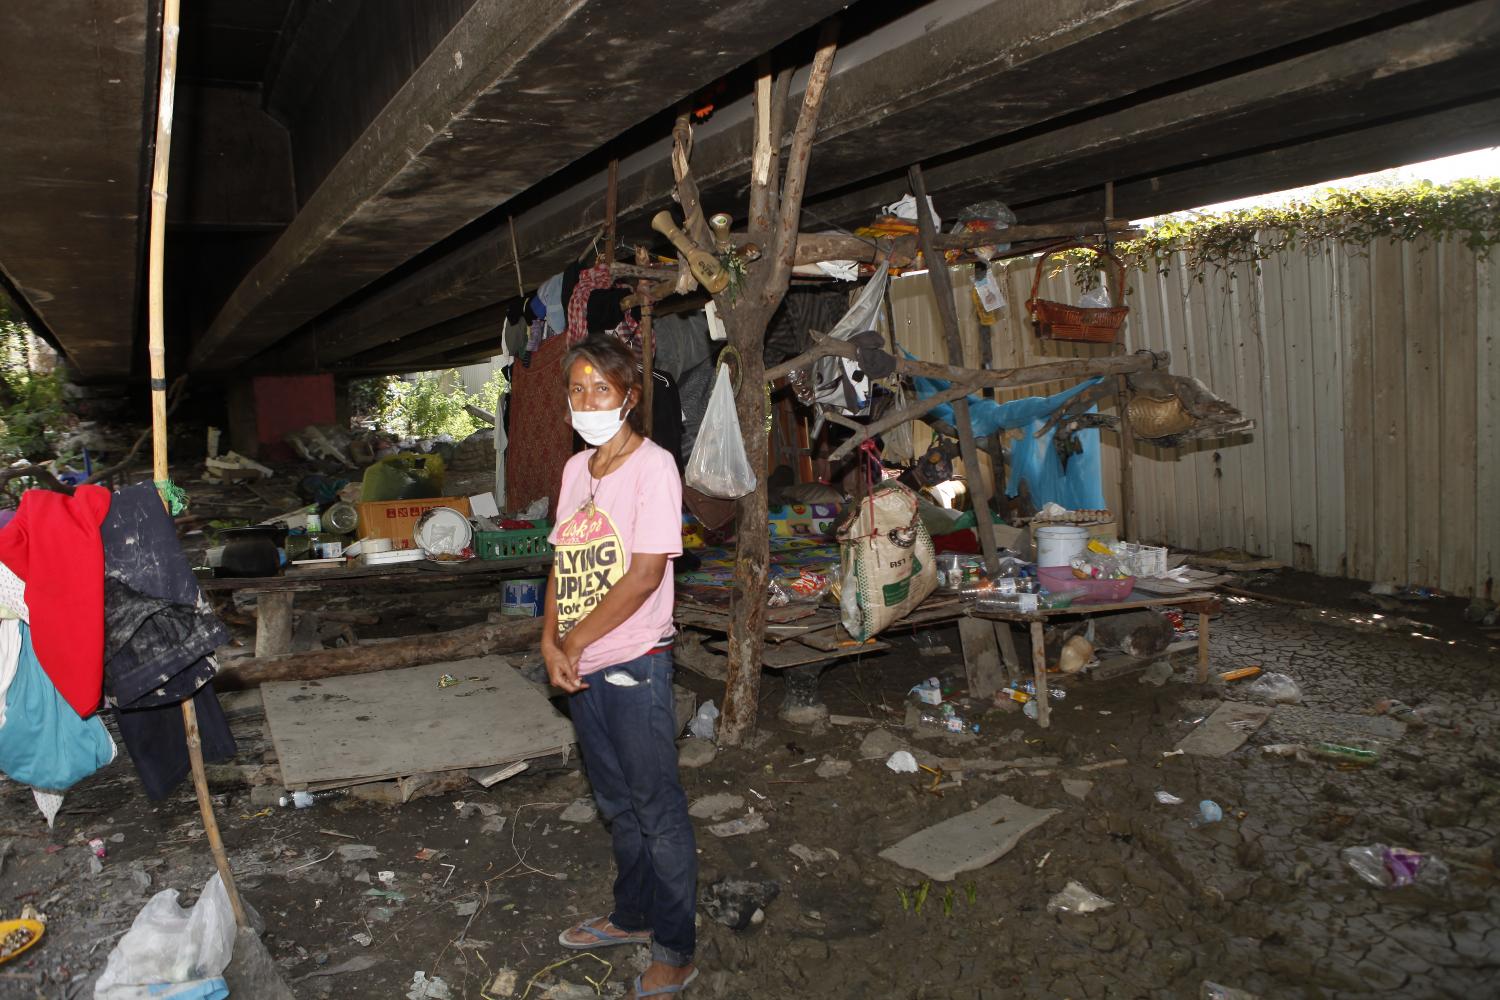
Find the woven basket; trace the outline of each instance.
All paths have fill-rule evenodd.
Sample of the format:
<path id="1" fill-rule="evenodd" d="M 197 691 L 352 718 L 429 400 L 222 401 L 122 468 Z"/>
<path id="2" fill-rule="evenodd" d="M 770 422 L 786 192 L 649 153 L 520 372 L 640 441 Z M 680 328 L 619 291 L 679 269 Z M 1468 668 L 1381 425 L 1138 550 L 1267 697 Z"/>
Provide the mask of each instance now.
<path id="1" fill-rule="evenodd" d="M 1053 254 L 1076 248 L 1091 249 L 1112 264 L 1116 278 L 1112 301 L 1123 302 L 1125 295 L 1125 271 L 1123 263 L 1108 251 L 1080 244 L 1053 247 L 1038 258 L 1030 299 L 1025 303 L 1038 335 L 1042 339 L 1078 342 L 1113 343 L 1118 340 L 1120 329 L 1129 311 L 1127 306 L 1121 305 L 1102 308 L 1080 306 L 1037 298 L 1045 262 Z"/>
<path id="2" fill-rule="evenodd" d="M 1127 415 L 1132 429 L 1137 436 L 1148 439 L 1155 439 L 1185 432 L 1194 426 L 1196 420 L 1185 408 L 1178 396 L 1162 398 L 1136 394 L 1132 396 L 1127 406 Z"/>

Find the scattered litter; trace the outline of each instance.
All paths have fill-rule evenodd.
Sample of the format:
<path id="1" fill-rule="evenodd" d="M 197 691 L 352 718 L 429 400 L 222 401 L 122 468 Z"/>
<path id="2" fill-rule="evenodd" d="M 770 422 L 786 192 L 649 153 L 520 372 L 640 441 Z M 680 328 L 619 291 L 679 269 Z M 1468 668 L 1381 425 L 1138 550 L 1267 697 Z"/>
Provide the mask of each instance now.
<path id="1" fill-rule="evenodd" d="M 941 683 L 937 677 L 929 677 L 927 680 L 911 688 L 908 693 L 917 695 L 918 700 L 922 703 L 935 706 L 943 703 L 943 695 Z"/>
<path id="2" fill-rule="evenodd" d="M 1294 679 L 1283 673 L 1270 672 L 1262 675 L 1246 688 L 1247 697 L 1268 704 L 1299 704 L 1303 698 L 1300 688 Z"/>
<path id="3" fill-rule="evenodd" d="M 372 955 L 364 955 L 352 958 L 335 966 L 316 969 L 293 979 L 292 982 L 298 982 L 309 979 L 323 977 L 328 977 L 368 970 L 378 964 L 381 959 Z"/>
<path id="4" fill-rule="evenodd" d="M 369 948 L 373 943 L 373 937 L 369 933 L 363 932 L 358 932 L 350 936 L 352 940 L 363 947 Z"/>
<path id="5" fill-rule="evenodd" d="M 917 762 L 909 751 L 899 750 L 891 754 L 885 763 L 888 768 L 898 773 L 916 773 L 918 769 Z"/>
<path id="6" fill-rule="evenodd" d="M 1449 874 L 1447 866 L 1435 856 L 1379 843 L 1346 848 L 1340 852 L 1342 859 L 1364 880 L 1383 889 L 1407 886 L 1419 882 L 1436 885 L 1446 882 Z"/>
<path id="7" fill-rule="evenodd" d="M 1155 794 L 1156 802 L 1166 805 L 1180 805 L 1184 800 L 1164 790 L 1158 790 Z"/>
<path id="8" fill-rule="evenodd" d="M 1170 751 L 1163 751 L 1162 754 L 1163 758 L 1168 758 L 1183 755 L 1186 751 L 1180 748 L 1177 748 Z"/>
<path id="9" fill-rule="evenodd" d="M 852 768 L 852 763 L 848 761 L 831 759 L 824 759 L 815 770 L 816 776 L 827 779 L 847 776 Z"/>
<path id="10" fill-rule="evenodd" d="M 1083 772 L 1088 772 L 1128 765 L 1128 759 L 1124 758 L 1115 758 L 1105 761 L 1092 763 L 1080 766 L 1076 769 Z"/>
<path id="11" fill-rule="evenodd" d="M 793 843 L 788 849 L 789 853 L 808 864 L 814 864 L 838 861 L 840 857 L 839 853 L 831 848 L 825 848 L 817 849 L 808 847 L 799 843 Z"/>
<path id="12" fill-rule="evenodd" d="M 1211 825 L 1223 820 L 1223 810 L 1215 801 L 1208 799 L 1200 801 L 1198 814 L 1189 825 L 1195 829 L 1202 826 Z"/>
<path id="13" fill-rule="evenodd" d="M 447 983 L 440 977 L 433 976 L 430 980 L 424 971 L 418 969 L 414 974 L 405 1000 L 453 1000 Z"/>
<path id="14" fill-rule="evenodd" d="M 579 824 L 590 823 L 594 821 L 598 815 L 597 807 L 591 798 L 578 798 L 568 805 L 561 813 L 559 817 L 562 821 Z"/>
<path id="15" fill-rule="evenodd" d="M 716 819 L 744 808 L 744 797 L 729 793 L 715 793 L 701 797 L 693 802 L 688 810 L 691 817 L 702 819 Z"/>
<path id="16" fill-rule="evenodd" d="M 768 797 L 760 793 L 752 787 L 747 786 L 747 790 L 757 797 L 757 799 L 763 801 Z"/>
<path id="17" fill-rule="evenodd" d="M 461 683 L 460 679 L 449 673 L 443 673 L 438 680 L 438 688 L 444 689 Z"/>
<path id="18" fill-rule="evenodd" d="M 961 872 L 981 868 L 1003 857 L 1027 834 L 1059 811 L 1054 809 L 1035 809 L 1003 794 L 976 808 L 929 827 L 880 852 L 880 857 L 895 864 L 917 871 L 937 881 L 951 881 Z"/>
<path id="19" fill-rule="evenodd" d="M 714 741 L 716 721 L 720 713 L 710 699 L 700 706 L 688 727 L 690 733 L 700 739 L 710 742 Z"/>
<path id="20" fill-rule="evenodd" d="M 514 995 L 518 979 L 518 974 L 515 970 L 507 968 L 501 968 L 483 992 L 499 1000 L 510 997 Z"/>
<path id="21" fill-rule="evenodd" d="M 1226 986 L 1210 981 L 1204 980 L 1200 986 L 1199 1000 L 1259 1000 L 1258 995 L 1242 990 Z"/>
<path id="22" fill-rule="evenodd" d="M 387 885 L 395 884 L 397 876 L 395 872 L 391 870 L 382 870 L 377 872 L 377 878 L 383 883 Z"/>
<path id="23" fill-rule="evenodd" d="M 372 845 L 356 844 L 340 845 L 336 850 L 341 860 L 345 862 L 354 862 L 372 860 L 379 858 L 379 851 Z"/>
<path id="24" fill-rule="evenodd" d="M 763 814 L 751 812 L 745 816 L 737 819 L 723 822 L 708 827 L 708 832 L 719 838 L 726 838 L 750 834 L 768 829 L 768 822 Z"/>
<path id="25" fill-rule="evenodd" d="M 414 860 L 426 862 L 443 853 L 435 849 L 423 847 L 417 850 L 414 855 Z"/>
<path id="26" fill-rule="evenodd" d="M 938 638 L 938 633 L 934 631 L 924 631 L 916 636 L 916 644 L 919 655 L 927 657 L 950 655 L 952 649 Z"/>
<path id="27" fill-rule="evenodd" d="M 364 895 L 368 897 L 388 899 L 393 902 L 405 902 L 407 897 L 404 893 L 394 890 L 377 889 L 372 888 L 365 891 Z"/>
<path id="28" fill-rule="evenodd" d="M 1219 679 L 1223 682 L 1230 682 L 1252 678 L 1260 674 L 1262 669 L 1259 665 L 1251 665 L 1244 667 L 1219 673 Z"/>
<path id="29" fill-rule="evenodd" d="M 779 895 L 780 885 L 775 880 L 756 881 L 724 877 L 702 888 L 699 895 L 699 902 L 707 916 L 721 924 L 735 930 L 743 930 L 758 922 L 755 915 L 760 914 L 763 920 L 764 910 Z"/>
<path id="30" fill-rule="evenodd" d="M 1061 891 L 1054 895 L 1047 904 L 1048 914 L 1065 913 L 1082 915 L 1113 907 L 1114 903 L 1094 893 L 1075 881 L 1070 880 Z"/>
<path id="31" fill-rule="evenodd" d="M 479 907 L 479 900 L 469 900 L 455 903 L 455 912 L 458 917 L 466 917 L 473 916 L 477 911 Z"/>
<path id="32" fill-rule="evenodd" d="M 88 840 L 88 845 L 97 859 L 104 859 L 107 855 L 105 843 L 101 838 L 96 837 Z"/>

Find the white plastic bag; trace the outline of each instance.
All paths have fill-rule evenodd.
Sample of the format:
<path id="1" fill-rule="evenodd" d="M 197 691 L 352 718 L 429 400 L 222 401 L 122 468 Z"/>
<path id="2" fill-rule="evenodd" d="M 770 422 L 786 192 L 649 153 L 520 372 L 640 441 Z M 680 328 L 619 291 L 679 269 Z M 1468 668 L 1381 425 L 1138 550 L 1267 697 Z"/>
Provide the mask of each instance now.
<path id="1" fill-rule="evenodd" d="M 1086 914 L 1113 907 L 1114 903 L 1094 893 L 1076 881 L 1069 881 L 1062 890 L 1054 895 L 1049 901 L 1046 909 L 1049 914 L 1059 913 Z"/>
<path id="2" fill-rule="evenodd" d="M 177 905 L 177 890 L 165 890 L 154 895 L 113 949 L 95 988 L 95 1000 L 134 1000 L 138 997 L 193 998 L 197 1000 L 222 1000 L 229 995 L 222 974 L 232 958 L 236 928 L 228 894 L 217 872 L 208 882 L 191 912 Z M 160 984 L 172 984 L 178 988 L 166 989 Z"/>
<path id="3" fill-rule="evenodd" d="M 1300 688 L 1294 679 L 1284 673 L 1270 672 L 1262 675 L 1248 686 L 1246 693 L 1250 699 L 1268 704 L 1296 704 L 1301 702 L 1302 696 Z"/>
<path id="4" fill-rule="evenodd" d="M 757 480 L 748 460 L 727 367 L 721 364 L 684 477 L 685 483 L 708 496 L 723 499 L 736 499 L 756 489 Z"/>
<path id="5" fill-rule="evenodd" d="M 721 715 L 711 699 L 699 707 L 694 717 L 689 724 L 689 732 L 695 737 L 712 742 L 715 735 L 715 720 Z"/>

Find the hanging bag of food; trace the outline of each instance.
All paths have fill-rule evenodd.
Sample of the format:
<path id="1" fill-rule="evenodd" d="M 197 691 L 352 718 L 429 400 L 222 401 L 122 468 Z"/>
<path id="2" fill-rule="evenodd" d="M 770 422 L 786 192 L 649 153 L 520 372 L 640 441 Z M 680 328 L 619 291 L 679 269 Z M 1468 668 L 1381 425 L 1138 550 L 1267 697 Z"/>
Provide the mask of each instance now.
<path id="1" fill-rule="evenodd" d="M 685 483 L 708 496 L 723 499 L 734 499 L 748 494 L 756 488 L 757 480 L 747 457 L 727 366 L 721 364 L 684 476 Z"/>
<path id="2" fill-rule="evenodd" d="M 891 479 L 875 486 L 868 495 L 861 498 L 857 514 L 838 531 L 841 555 L 841 617 L 844 628 L 860 642 L 873 636 L 915 609 L 936 587 L 936 563 L 933 543 L 919 516 L 917 498 L 912 491 Z"/>

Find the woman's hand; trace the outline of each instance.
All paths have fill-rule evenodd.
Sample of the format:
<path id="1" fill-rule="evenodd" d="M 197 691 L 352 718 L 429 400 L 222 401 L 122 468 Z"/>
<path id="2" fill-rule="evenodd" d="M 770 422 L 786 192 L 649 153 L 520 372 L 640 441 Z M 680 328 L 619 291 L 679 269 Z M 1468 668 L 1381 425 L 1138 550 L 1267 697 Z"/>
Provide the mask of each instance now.
<path id="1" fill-rule="evenodd" d="M 571 694 L 587 688 L 588 684 L 580 680 L 578 666 L 581 656 L 581 650 L 575 651 L 570 648 L 570 644 L 565 640 L 561 646 L 551 642 L 543 644 L 542 651 L 550 683 L 555 687 Z"/>

